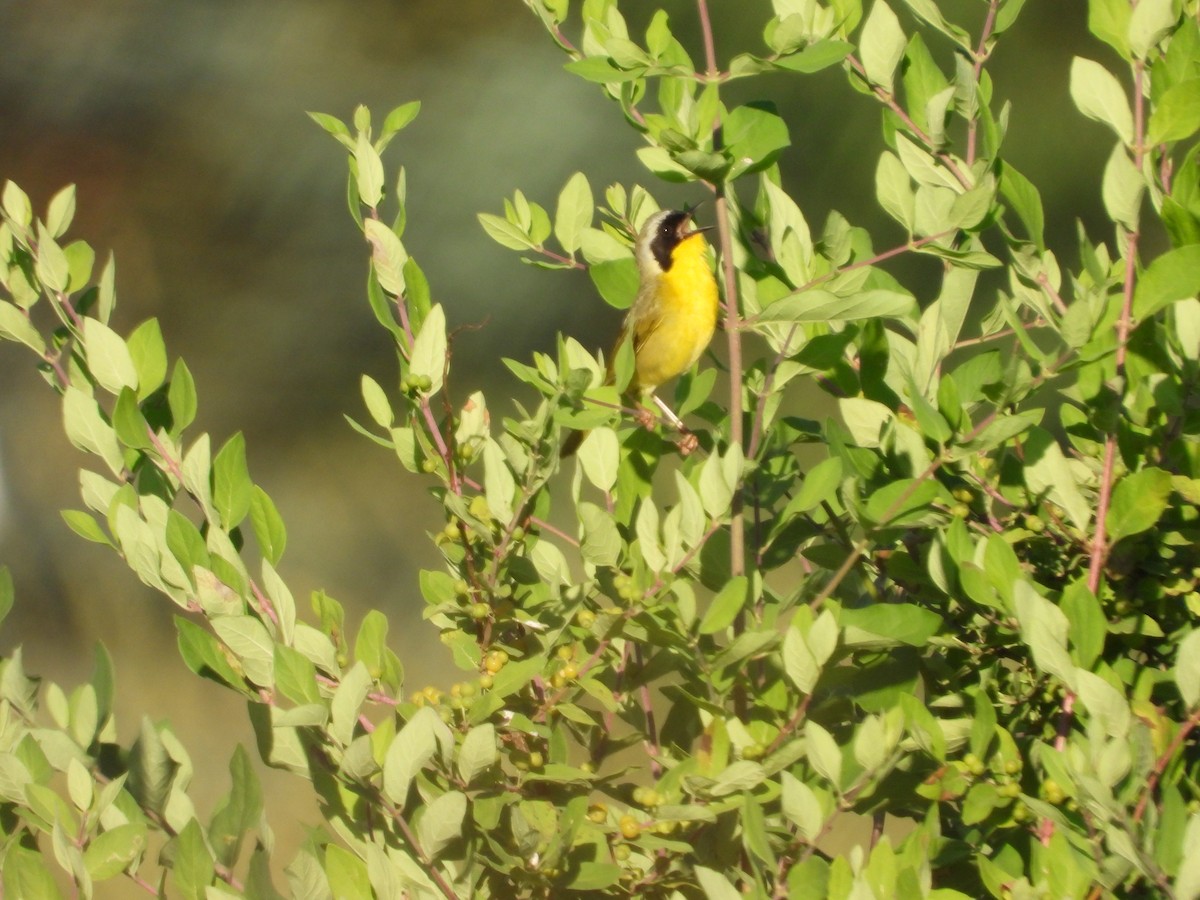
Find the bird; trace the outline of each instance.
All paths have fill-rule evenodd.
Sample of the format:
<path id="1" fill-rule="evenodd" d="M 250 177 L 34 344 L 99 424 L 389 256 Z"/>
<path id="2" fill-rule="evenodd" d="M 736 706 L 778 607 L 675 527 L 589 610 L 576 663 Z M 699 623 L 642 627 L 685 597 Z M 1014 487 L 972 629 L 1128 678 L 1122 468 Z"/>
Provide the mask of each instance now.
<path id="1" fill-rule="evenodd" d="M 643 400 L 652 395 L 656 388 L 691 368 L 707 347 L 716 328 L 719 301 L 717 284 L 708 257 L 708 245 L 703 234 L 712 226 L 694 227 L 692 209 L 658 211 L 647 219 L 636 238 L 634 254 L 639 273 L 638 294 L 627 315 L 616 347 L 631 339 L 635 358 L 634 372 L 627 392 Z M 588 432 L 575 430 L 564 442 L 559 455 L 564 458 L 574 454 Z M 679 428 L 683 425 L 660 399 L 653 397 L 662 410 Z M 611 359 L 607 379 L 610 384 L 615 376 Z"/>

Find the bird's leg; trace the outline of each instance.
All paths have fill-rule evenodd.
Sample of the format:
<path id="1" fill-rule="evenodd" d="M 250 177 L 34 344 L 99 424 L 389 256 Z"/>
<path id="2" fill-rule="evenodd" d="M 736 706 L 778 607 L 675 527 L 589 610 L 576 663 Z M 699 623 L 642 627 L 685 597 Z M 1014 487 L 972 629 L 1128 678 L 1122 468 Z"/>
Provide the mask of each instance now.
<path id="1" fill-rule="evenodd" d="M 680 453 L 684 456 L 690 455 L 698 446 L 698 438 L 686 427 L 682 421 L 665 402 L 655 394 L 651 396 L 664 415 L 681 434 L 681 437 L 677 444 Z"/>

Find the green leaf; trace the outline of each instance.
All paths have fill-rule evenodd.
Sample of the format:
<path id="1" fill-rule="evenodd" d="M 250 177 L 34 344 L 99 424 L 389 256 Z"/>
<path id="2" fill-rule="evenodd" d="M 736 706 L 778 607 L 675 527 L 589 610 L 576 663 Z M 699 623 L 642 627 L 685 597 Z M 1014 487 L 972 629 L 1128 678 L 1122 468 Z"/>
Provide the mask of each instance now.
<path id="1" fill-rule="evenodd" d="M 1114 48 L 1124 58 L 1128 60 L 1130 56 L 1128 35 L 1132 9 L 1128 0 L 1088 0 L 1088 26 L 1091 33 Z"/>
<path id="2" fill-rule="evenodd" d="M 706 458 L 701 468 L 698 490 L 704 511 L 711 517 L 718 518 L 729 509 L 741 475 L 743 460 L 740 446 L 734 445 L 723 457 L 715 452 Z"/>
<path id="3" fill-rule="evenodd" d="M 60 293 L 67 291 L 70 281 L 70 263 L 63 249 L 47 234 L 39 228 L 39 237 L 38 252 L 35 264 L 35 273 L 46 290 Z"/>
<path id="4" fill-rule="evenodd" d="M 912 604 L 889 603 L 872 605 L 856 609 L 843 609 L 841 617 L 845 644 L 859 646 L 893 646 L 899 643 L 921 648 L 941 628 L 942 620 L 938 613 Z"/>
<path id="5" fill-rule="evenodd" d="M 4 859 L 4 864 L 0 869 L 0 876 L 5 896 L 11 896 L 15 898 L 38 898 L 38 900 L 61 900 L 62 894 L 57 886 L 53 875 L 43 860 L 42 855 L 15 844 L 7 850 Z"/>
<path id="6" fill-rule="evenodd" d="M 420 101 L 410 101 L 399 106 L 390 111 L 384 120 L 381 131 L 381 140 L 393 135 L 409 125 L 417 116 L 421 107 Z"/>
<path id="7" fill-rule="evenodd" d="M 215 874 L 215 865 L 205 842 L 202 830 L 197 820 L 193 818 L 189 820 L 173 842 L 173 854 L 172 879 L 183 897 L 193 900 L 205 900 L 207 887 L 211 884 Z"/>
<path id="8" fill-rule="evenodd" d="M 592 503 L 583 502 L 578 505 L 578 512 L 583 534 L 580 550 L 585 560 L 596 565 L 615 566 L 619 561 L 622 543 L 614 518 L 608 511 Z"/>
<path id="9" fill-rule="evenodd" d="M 487 504 L 492 514 L 503 524 L 509 523 L 515 514 L 514 508 L 516 488 L 516 482 L 504 452 L 497 441 L 489 435 L 486 439 L 483 447 L 484 485 Z"/>
<path id="10" fill-rule="evenodd" d="M 443 308 L 439 303 L 431 308 L 414 340 L 410 360 L 410 375 L 418 377 L 429 377 L 431 387 L 421 393 L 428 395 L 436 394 L 442 387 L 446 363 L 447 343 L 445 314 Z"/>
<path id="11" fill-rule="evenodd" d="M 83 321 L 83 332 L 89 369 L 99 384 L 111 393 L 116 394 L 126 387 L 133 389 L 138 388 L 138 373 L 129 349 L 124 340 L 106 325 L 96 319 L 88 317 Z"/>
<path id="12" fill-rule="evenodd" d="M 968 35 L 960 28 L 947 22 L 938 6 L 936 0 L 904 0 L 910 9 L 920 18 L 964 49 L 970 51 L 972 47 Z"/>
<path id="13" fill-rule="evenodd" d="M 253 497 L 253 484 L 250 479 L 246 457 L 246 447 L 244 435 L 239 431 L 231 437 L 217 454 L 213 462 L 213 502 L 220 516 L 222 526 L 231 532 L 249 513 Z"/>
<path id="14" fill-rule="evenodd" d="M 84 853 L 84 862 L 90 876 L 97 881 L 113 877 L 125 870 L 144 850 L 146 843 L 146 826 L 138 824 L 124 824 L 112 828 L 101 833 L 89 843 Z"/>
<path id="15" fill-rule="evenodd" d="M 813 790 L 786 770 L 781 773 L 782 799 L 782 810 L 786 818 L 798 827 L 800 832 L 807 840 L 812 841 L 821 833 L 825 818 L 823 809 Z"/>
<path id="16" fill-rule="evenodd" d="M 355 143 L 347 126 L 340 119 L 328 114 L 310 111 L 306 114 L 322 128 L 341 143 L 349 150 L 353 151 Z"/>
<path id="17" fill-rule="evenodd" d="M 354 156 L 359 199 L 366 206 L 373 209 L 377 208 L 383 196 L 384 180 L 384 171 L 382 161 L 378 152 L 372 144 L 365 132 L 360 132 L 355 145 Z"/>
<path id="18" fill-rule="evenodd" d="M 1135 317 L 1142 321 L 1174 302 L 1196 296 L 1200 291 L 1200 245 L 1193 244 L 1172 250 L 1156 258 L 1145 271 L 1136 285 L 1133 308 Z"/>
<path id="19" fill-rule="evenodd" d="M 403 295 L 406 287 L 405 276 L 405 266 L 409 258 L 399 237 L 388 225 L 378 219 L 368 218 L 364 222 L 364 234 L 371 247 L 372 268 L 381 288 L 393 296 L 398 297 Z"/>
<path id="20" fill-rule="evenodd" d="M 774 105 L 766 102 L 756 102 L 734 108 L 724 121 L 724 137 L 728 152 L 734 161 L 729 177 L 737 177 L 743 174 L 760 170 L 772 164 L 778 157 L 779 153 L 791 143 L 786 123 L 779 115 Z"/>
<path id="21" fill-rule="evenodd" d="M 343 746 L 350 745 L 358 728 L 360 710 L 371 688 L 372 679 L 364 663 L 356 661 L 349 669 L 343 672 L 341 681 L 335 691 L 330 706 L 330 723 L 328 731 L 331 736 Z"/>
<path id="22" fill-rule="evenodd" d="M 168 360 L 165 346 L 158 320 L 152 317 L 146 320 L 131 333 L 127 344 L 137 375 L 138 399 L 143 400 L 164 383 L 168 369 Z"/>
<path id="23" fill-rule="evenodd" d="M 368 411 L 374 421 L 381 427 L 386 429 L 391 427 L 394 421 L 394 414 L 386 394 L 381 386 L 370 375 L 362 374 L 360 386 L 363 398 Z"/>
<path id="24" fill-rule="evenodd" d="M 1060 605 L 1070 624 L 1070 640 L 1078 665 L 1085 669 L 1091 669 L 1103 650 L 1107 632 L 1107 621 L 1099 602 L 1087 585 L 1086 578 L 1077 578 L 1063 592 Z"/>
<path id="25" fill-rule="evenodd" d="M 1005 160 L 1001 164 L 1000 191 L 1005 200 L 1011 205 L 1024 226 L 1029 237 L 1041 252 L 1045 252 L 1044 233 L 1044 216 L 1041 198 L 1037 188 L 1026 178 Z"/>
<path id="26" fill-rule="evenodd" d="M 175 621 L 177 632 L 177 642 L 180 653 L 185 663 L 194 674 L 211 679 L 239 690 L 245 690 L 244 680 L 232 667 L 216 639 L 200 626 L 186 619 L 176 616 Z"/>
<path id="27" fill-rule="evenodd" d="M 861 34 L 859 47 L 863 66 L 870 84 L 881 86 L 890 93 L 893 89 L 894 72 L 904 54 L 906 39 L 895 14 L 884 0 L 876 0 L 868 15 Z"/>
<path id="28" fill-rule="evenodd" d="M 1171 474 L 1159 468 L 1148 468 L 1124 477 L 1116 484 L 1106 519 L 1106 529 L 1110 543 L 1114 543 L 1124 537 L 1145 531 L 1155 525 L 1167 507 L 1172 488 Z"/>
<path id="29" fill-rule="evenodd" d="M 165 536 L 167 547 L 189 577 L 193 577 L 193 567 L 211 568 L 211 560 L 205 541 L 198 528 L 188 519 L 173 508 L 168 514 L 165 530 Z"/>
<path id="30" fill-rule="evenodd" d="M 359 858 L 337 844 L 330 843 L 325 846 L 325 873 L 328 879 L 329 890 L 337 900 L 374 900 L 375 895 L 372 890 L 366 865 Z"/>
<path id="31" fill-rule="evenodd" d="M 63 399 L 63 414 L 66 433 L 73 446 L 101 457 L 112 473 L 119 476 L 124 471 L 124 458 L 113 428 L 104 421 L 96 401 L 82 391 L 72 386 L 67 386 Z"/>
<path id="32" fill-rule="evenodd" d="M 474 727 L 466 734 L 459 749 L 457 761 L 457 769 L 464 785 L 468 786 L 497 762 L 498 758 L 495 729 L 491 723 L 485 723 Z"/>
<path id="33" fill-rule="evenodd" d="M 602 426 L 590 431 L 578 448 L 577 455 L 586 478 L 598 489 L 605 492 L 611 491 L 616 483 L 620 458 L 618 437 L 613 429 Z"/>
<path id="34" fill-rule="evenodd" d="M 1129 48 L 1135 58 L 1145 59 L 1157 45 L 1174 27 L 1178 19 L 1178 4 L 1171 0 L 1139 0 L 1133 7 L 1129 28 Z"/>
<path id="35" fill-rule="evenodd" d="M 807 758 L 814 769 L 836 789 L 840 786 L 842 767 L 842 757 L 840 749 L 829 732 L 812 719 L 808 719 L 804 728 Z"/>
<path id="36" fill-rule="evenodd" d="M 388 620 L 381 611 L 372 609 L 368 611 L 364 617 L 355 640 L 354 657 L 365 665 L 372 679 L 378 679 L 382 675 L 385 663 L 386 641 L 388 630 Z"/>
<path id="37" fill-rule="evenodd" d="M 811 43 L 798 52 L 782 55 L 771 62 L 777 67 L 790 71 L 811 74 L 841 62 L 853 49 L 853 45 L 843 41 L 823 39 Z"/>
<path id="38" fill-rule="evenodd" d="M 719 871 L 698 865 L 694 869 L 696 879 L 707 900 L 743 900 L 743 894 Z"/>
<path id="39" fill-rule="evenodd" d="M 1036 666 L 1041 672 L 1055 676 L 1069 686 L 1074 683 L 1077 669 L 1072 663 L 1066 651 L 1066 643 L 1070 625 L 1060 609 L 1039 594 L 1024 580 L 1018 580 L 1012 586 L 1015 611 L 1021 630 L 1022 639 L 1030 648 Z"/>
<path id="40" fill-rule="evenodd" d="M 872 493 L 863 512 L 867 519 L 881 526 L 886 525 L 893 527 L 906 524 L 913 524 L 922 520 L 928 512 L 931 505 L 936 501 L 944 502 L 949 499 L 946 491 L 937 481 L 926 479 L 903 479 L 889 483 Z"/>
<path id="41" fill-rule="evenodd" d="M 1194 900 L 1200 896 L 1200 813 L 1193 813 L 1189 819 L 1182 844 L 1180 866 L 1174 885 L 1174 896 L 1179 900 Z"/>
<path id="42" fill-rule="evenodd" d="M 639 284 L 639 275 L 636 262 L 631 256 L 619 259 L 608 260 L 592 264 L 587 272 L 601 296 L 608 304 L 618 309 L 627 309 L 632 305 L 637 295 Z"/>
<path id="43" fill-rule="evenodd" d="M 45 353 L 45 343 L 40 333 L 27 316 L 15 305 L 7 301 L 0 300 L 0 336 L 21 342 L 40 355 Z"/>
<path id="44" fill-rule="evenodd" d="M 911 184 L 910 176 L 898 157 L 889 151 L 884 151 L 881 155 L 876 171 L 875 180 L 876 196 L 884 210 L 906 228 L 911 234 L 915 224 L 915 197 Z"/>
<path id="45" fill-rule="evenodd" d="M 112 542 L 109 537 L 93 516 L 84 511 L 68 509 L 59 512 L 72 531 L 89 541 L 112 546 Z M 0 621 L 3 617 L 2 610 L 0 610 Z"/>
<path id="46" fill-rule="evenodd" d="M 749 582 L 745 576 L 736 576 L 726 583 L 713 599 L 700 624 L 699 634 L 712 634 L 722 631 L 733 623 L 749 598 Z"/>
<path id="47" fill-rule="evenodd" d="M 32 220 L 32 205 L 28 196 L 16 183 L 10 180 L 5 182 L 1 201 L 5 214 L 21 227 L 28 227 Z"/>
<path id="48" fill-rule="evenodd" d="M 385 796 L 400 809 L 404 808 L 412 779 L 433 757 L 438 747 L 437 730 L 446 728 L 431 707 L 421 707 L 396 735 L 386 753 L 383 768 L 383 788 Z"/>
<path id="49" fill-rule="evenodd" d="M 995 785 L 991 783 L 983 782 L 972 785 L 963 801 L 962 816 L 963 823 L 967 825 L 974 825 L 986 819 L 1003 802 Z"/>
<path id="50" fill-rule="evenodd" d="M 197 393 L 192 375 L 182 359 L 176 359 L 168 391 L 168 402 L 172 417 L 172 434 L 177 436 L 194 421 L 198 407 Z"/>
<path id="51" fill-rule="evenodd" d="M 592 192 L 586 176 L 578 171 L 570 178 L 558 197 L 554 226 L 555 237 L 566 253 L 573 256 L 580 246 L 582 233 L 586 228 L 590 227 L 594 213 L 594 202 Z"/>
<path id="52" fill-rule="evenodd" d="M 1030 491 L 1036 495 L 1044 494 L 1067 512 L 1072 524 L 1082 532 L 1086 530 L 1091 517 L 1092 511 L 1080 488 L 1071 464 L 1066 458 L 1053 435 L 1044 429 L 1035 427 L 1030 429 L 1026 435 L 1024 447 L 1025 455 L 1025 482 Z"/>
<path id="53" fill-rule="evenodd" d="M 239 661 L 247 677 L 259 686 L 269 688 L 274 684 L 273 666 L 275 642 L 264 624 L 257 618 L 248 615 L 219 616 L 212 620 L 212 626 L 217 635 Z"/>
<path id="54" fill-rule="evenodd" d="M 588 891 L 602 891 L 618 883 L 625 871 L 622 867 L 609 863 L 585 862 L 579 864 L 568 887 L 577 892 Z"/>
<path id="55" fill-rule="evenodd" d="M 743 795 L 741 811 L 742 839 L 743 845 L 753 858 L 757 859 L 770 869 L 777 867 L 777 859 L 772 849 L 763 808 L 759 800 L 748 792 Z"/>
<path id="56" fill-rule="evenodd" d="M 426 804 L 418 824 L 418 839 L 423 850 L 431 858 L 435 858 L 456 838 L 463 835 L 463 823 L 468 807 L 467 798 L 463 793 L 456 791 L 449 791 Z"/>
<path id="57" fill-rule="evenodd" d="M 1152 145 L 1189 138 L 1200 129 L 1200 78 L 1193 78 L 1172 86 L 1162 96 L 1151 113 L 1146 143 Z"/>
<path id="58" fill-rule="evenodd" d="M 1106 165 L 1103 177 L 1101 193 L 1105 208 L 1111 219 L 1129 230 L 1136 230 L 1145 183 L 1141 174 L 1134 165 L 1123 145 L 1117 144 Z"/>
<path id="59" fill-rule="evenodd" d="M 627 71 L 617 67 L 613 61 L 607 56 L 592 56 L 586 58 L 573 61 L 564 65 L 564 69 L 591 82 L 605 84 L 634 81 L 644 76 L 645 67 L 638 67 Z"/>
<path id="60" fill-rule="evenodd" d="M 242 844 L 247 831 L 259 825 L 262 814 L 262 790 L 253 766 L 244 748 L 239 744 L 230 760 L 229 769 L 232 781 L 231 789 L 214 814 L 208 829 L 209 843 L 219 863 L 231 869 L 238 861 Z"/>
<path id="61" fill-rule="evenodd" d="M 1073 686 L 1090 715 L 1099 720 L 1108 735 L 1122 740 L 1128 734 L 1131 718 L 1130 707 L 1124 695 L 1102 678 L 1094 673 L 1080 669 L 1075 672 L 1075 682 Z"/>
<path id="62" fill-rule="evenodd" d="M 254 485 L 249 510 L 251 523 L 260 552 L 273 565 L 277 565 L 286 547 L 287 537 L 286 527 L 273 501 L 260 487 Z"/>
<path id="63" fill-rule="evenodd" d="M 882 289 L 867 290 L 844 297 L 819 289 L 812 289 L 789 294 L 766 307 L 753 321 L 763 324 L 845 321 L 862 319 L 904 317 L 916 310 L 915 300 L 909 295 L 897 291 Z"/>
<path id="64" fill-rule="evenodd" d="M 1133 120 L 1127 95 L 1114 75 L 1097 62 L 1080 57 L 1074 57 L 1070 73 L 1070 94 L 1078 109 L 1087 117 L 1105 124 L 1111 127 L 1124 144 L 1129 145 L 1133 142 Z"/>
<path id="65" fill-rule="evenodd" d="M 274 646 L 274 670 L 276 687 L 286 697 L 298 705 L 321 703 L 322 699 L 316 680 L 316 670 L 312 662 L 300 652 L 277 642 Z"/>
<path id="66" fill-rule="evenodd" d="M 925 112 L 931 100 L 946 91 L 950 84 L 934 60 L 920 32 L 914 32 L 908 40 L 902 69 L 905 103 L 908 113 L 918 127 L 928 132 L 944 132 L 943 119 L 931 123 Z"/>
<path id="67" fill-rule="evenodd" d="M 1200 629 L 1194 629 L 1180 643 L 1176 659 L 1174 678 L 1186 707 L 1192 710 L 1200 706 Z"/>
<path id="68" fill-rule="evenodd" d="M 126 446 L 135 449 L 150 449 L 153 445 L 148 426 L 140 408 L 135 392 L 128 387 L 121 390 L 111 416 L 113 427 L 119 441 Z"/>
<path id="69" fill-rule="evenodd" d="M 478 213 L 477 218 L 487 234 L 496 242 L 507 248 L 520 251 L 534 248 L 537 244 L 521 228 L 502 217 L 485 213 Z"/>

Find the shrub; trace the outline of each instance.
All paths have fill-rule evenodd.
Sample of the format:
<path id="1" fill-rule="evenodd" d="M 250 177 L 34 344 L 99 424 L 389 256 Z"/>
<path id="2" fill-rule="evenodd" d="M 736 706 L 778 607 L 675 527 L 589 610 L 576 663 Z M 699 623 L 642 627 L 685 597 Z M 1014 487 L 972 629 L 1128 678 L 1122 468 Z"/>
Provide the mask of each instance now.
<path id="1" fill-rule="evenodd" d="M 987 60 L 1024 3 L 991 0 L 973 33 L 947 20 L 929 0 L 908 0 L 907 27 L 885 2 L 778 0 L 764 31 L 768 52 L 718 63 L 705 0 L 698 0 L 705 59 L 698 67 L 660 10 L 632 37 L 614 0 L 557 0 L 527 0 L 578 76 L 595 83 L 647 142 L 639 156 L 654 175 L 711 191 L 724 309 L 725 380 L 710 362 L 678 381 L 673 407 L 695 424 L 698 451 L 681 455 L 670 432 L 634 423 L 591 350 L 565 338 L 555 354 L 507 364 L 533 395 L 495 425 L 484 394 L 452 400 L 446 315 L 405 246 L 405 173 L 390 177 L 381 156 L 418 110 L 408 103 L 384 118 L 313 116 L 349 153 L 349 207 L 370 248 L 369 306 L 399 352 L 399 390 L 362 378 L 368 434 L 430 485 L 447 523 L 435 537 L 446 565 L 419 577 L 428 620 L 466 674 L 457 685 L 408 694 L 379 611 L 351 629 L 338 602 L 319 592 L 303 616 L 278 571 L 287 533 L 272 500 L 250 478 L 243 439 L 191 434 L 197 387 L 151 319 L 123 336 L 114 327 L 115 279 L 82 241 L 67 242 L 75 193 L 58 193 L 41 219 L 11 181 L 3 190 L 1 334 L 30 348 L 62 402 L 68 438 L 97 464 L 80 472 L 84 509 L 63 513 L 75 532 L 118 551 L 138 577 L 178 604 L 179 651 L 191 670 L 245 696 L 263 760 L 312 783 L 326 823 L 285 870 L 291 894 L 308 897 L 999 897 L 1200 896 L 1200 753 L 1200 609 L 1197 504 L 1200 499 L 1200 176 L 1193 137 L 1200 128 L 1200 31 L 1195 0 L 1092 0 L 1088 25 L 1118 64 L 1075 59 L 1068 91 L 1114 145 L 1098 186 L 1114 232 L 1103 239 L 1079 231 L 1075 271 L 1048 248 L 1039 190 L 1001 155 L 1010 107 L 994 108 Z M 127 752 L 114 744 L 112 665 L 70 693 L 29 679 L 16 652 L 0 672 L 0 813 L 4 892 L 12 896 L 53 896 L 50 853 L 82 892 L 122 872 L 149 891 L 195 896 L 274 896 L 260 793 L 248 754 L 234 751 L 231 793 L 205 824 L 187 795 L 190 761 L 168 728 L 147 726 Z M 769 103 L 726 106 L 727 84 L 767 75 L 798 78 L 833 65 L 884 115 L 876 198 L 910 237 L 888 249 L 836 212 L 815 233 L 780 181 L 789 128 Z M 544 269 L 585 268 L 606 301 L 627 306 L 637 285 L 629 238 L 658 204 L 645 187 L 609 186 L 600 202 L 582 172 L 569 179 L 551 212 L 519 192 L 480 222 L 491 237 Z M 900 254 L 925 254 L 941 263 L 937 284 L 904 285 L 887 267 Z M 814 384 L 834 398 L 839 415 L 818 423 L 793 415 L 795 390 Z M 590 431 L 573 464 L 557 454 L 570 429 Z M 870 832 L 847 847 L 829 839 L 846 820 Z M 1170 248 L 1145 251 L 1160 223 Z M 154 870 L 149 838 L 165 840 Z"/>

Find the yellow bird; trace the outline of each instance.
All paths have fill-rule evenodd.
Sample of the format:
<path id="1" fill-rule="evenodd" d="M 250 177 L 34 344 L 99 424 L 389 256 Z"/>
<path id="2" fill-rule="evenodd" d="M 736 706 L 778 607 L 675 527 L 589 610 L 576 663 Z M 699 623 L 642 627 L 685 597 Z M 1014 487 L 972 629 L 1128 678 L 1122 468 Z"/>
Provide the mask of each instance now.
<path id="1" fill-rule="evenodd" d="M 635 257 L 639 272 L 639 289 L 635 302 L 628 312 L 618 344 L 631 338 L 635 357 L 635 371 L 628 390 L 641 400 L 652 394 L 657 387 L 686 371 L 697 361 L 713 337 L 718 313 L 718 289 L 709 261 L 703 232 L 709 229 L 692 227 L 692 211 L 664 210 L 651 216 L 640 231 L 635 246 Z M 566 457 L 574 453 L 588 432 L 572 432 L 563 445 L 560 456 Z M 664 403 L 655 397 L 657 403 L 674 423 L 683 426 Z M 614 378 L 610 360 L 608 378 Z"/>

